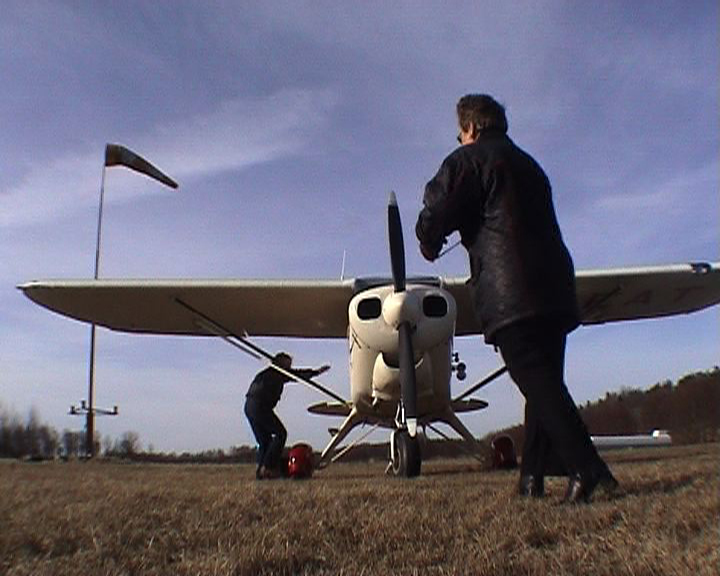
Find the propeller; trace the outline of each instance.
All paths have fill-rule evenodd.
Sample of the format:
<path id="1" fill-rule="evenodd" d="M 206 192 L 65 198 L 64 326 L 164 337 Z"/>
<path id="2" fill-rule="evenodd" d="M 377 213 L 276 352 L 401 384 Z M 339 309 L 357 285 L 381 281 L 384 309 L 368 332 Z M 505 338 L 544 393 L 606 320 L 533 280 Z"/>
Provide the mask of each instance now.
<path id="1" fill-rule="evenodd" d="M 397 327 L 399 338 L 399 346 L 398 350 L 401 391 L 402 418 L 406 425 L 410 436 L 415 437 L 417 430 L 417 399 L 415 365 L 412 341 L 412 324 L 407 318 L 402 318 Z M 406 288 L 406 273 L 403 237 L 401 221 L 395 193 L 391 192 L 388 205 L 388 232 L 394 291 L 396 295 L 404 293 Z"/>

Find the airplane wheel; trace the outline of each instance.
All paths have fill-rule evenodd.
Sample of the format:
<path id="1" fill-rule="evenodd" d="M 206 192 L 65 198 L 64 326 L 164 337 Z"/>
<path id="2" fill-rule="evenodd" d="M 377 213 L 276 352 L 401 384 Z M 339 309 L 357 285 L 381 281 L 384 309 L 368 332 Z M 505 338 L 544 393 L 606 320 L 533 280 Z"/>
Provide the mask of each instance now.
<path id="1" fill-rule="evenodd" d="M 392 465 L 392 469 L 393 475 L 405 477 L 409 478 L 419 476 L 421 469 L 421 457 L 419 441 L 417 436 L 411 438 L 406 430 L 396 431 L 393 444 Z"/>

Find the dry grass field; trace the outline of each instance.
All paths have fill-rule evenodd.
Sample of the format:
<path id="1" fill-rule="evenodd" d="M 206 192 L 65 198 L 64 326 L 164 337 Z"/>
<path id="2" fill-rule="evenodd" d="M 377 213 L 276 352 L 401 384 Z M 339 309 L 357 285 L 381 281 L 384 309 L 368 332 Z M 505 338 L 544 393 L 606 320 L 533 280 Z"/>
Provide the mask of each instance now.
<path id="1" fill-rule="evenodd" d="M 611 499 L 601 494 L 588 507 L 559 505 L 565 483 L 561 478 L 549 481 L 549 496 L 538 502 L 514 497 L 516 473 L 483 471 L 471 460 L 426 461 L 423 476 L 409 481 L 383 476 L 384 463 L 338 464 L 305 481 L 282 480 L 255 482 L 251 466 L 122 464 L 98 461 L 87 463 L 0 463 L 0 575 L 135 574 L 212 575 L 313 574 L 373 575 L 387 574 L 584 575 L 717 575 L 720 570 L 720 448 L 717 444 L 609 453 L 608 458 L 623 490 Z"/>

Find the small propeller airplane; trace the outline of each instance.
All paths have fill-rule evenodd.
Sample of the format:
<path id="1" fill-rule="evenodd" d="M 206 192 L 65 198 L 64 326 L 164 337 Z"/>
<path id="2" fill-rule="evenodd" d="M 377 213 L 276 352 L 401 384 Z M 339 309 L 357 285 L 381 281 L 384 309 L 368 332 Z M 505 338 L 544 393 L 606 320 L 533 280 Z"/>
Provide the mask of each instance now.
<path id="1" fill-rule="evenodd" d="M 406 277 L 401 218 L 394 193 L 388 203 L 388 231 L 392 277 L 370 277 L 341 280 L 59 280 L 31 281 L 18 287 L 31 300 L 57 313 L 85 322 L 124 332 L 173 335 L 216 336 L 258 359 L 272 360 L 272 356 L 250 340 L 250 336 L 317 338 L 348 338 L 350 372 L 350 397 L 349 401 L 314 381 L 292 376 L 333 399 L 308 407 L 310 413 L 345 417 L 321 455 L 321 466 L 336 460 L 355 443 L 338 450 L 338 445 L 360 424 L 391 429 L 389 473 L 407 477 L 420 475 L 421 459 L 418 427 L 430 427 L 439 422 L 450 426 L 473 447 L 477 447 L 475 438 L 456 414 L 486 408 L 488 403 L 470 396 L 506 371 L 503 366 L 453 399 L 449 390 L 453 372 L 463 380 L 464 366 L 453 352 L 453 337 L 482 334 L 473 313 L 465 278 Z M 683 314 L 707 308 L 720 302 L 720 263 L 703 263 L 577 272 L 577 294 L 583 325 Z"/>

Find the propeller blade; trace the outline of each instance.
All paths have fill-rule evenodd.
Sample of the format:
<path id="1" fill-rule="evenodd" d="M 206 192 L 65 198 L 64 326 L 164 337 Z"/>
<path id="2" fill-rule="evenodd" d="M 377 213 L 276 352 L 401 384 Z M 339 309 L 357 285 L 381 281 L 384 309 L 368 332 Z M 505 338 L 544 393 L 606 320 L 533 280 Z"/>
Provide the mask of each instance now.
<path id="1" fill-rule="evenodd" d="M 412 338 L 412 325 L 405 320 L 398 325 L 399 342 L 398 355 L 401 386 L 402 418 L 407 427 L 410 437 L 415 437 L 417 430 L 417 399 L 415 365 Z M 406 274 L 404 246 L 401 220 L 395 192 L 391 192 L 388 205 L 388 233 L 394 289 L 396 293 L 404 292 L 406 288 Z"/>
<path id="2" fill-rule="evenodd" d="M 393 281 L 395 292 L 401 292 L 405 291 L 406 277 L 404 246 L 401 221 L 395 193 L 391 191 L 388 207 L 388 232 Z"/>
<path id="3" fill-rule="evenodd" d="M 399 338 L 399 367 L 401 387 L 401 395 L 404 419 L 411 437 L 416 436 L 417 424 L 417 399 L 415 367 L 413 346 L 411 336 L 411 327 L 408 322 L 404 322 L 398 326 Z"/>

